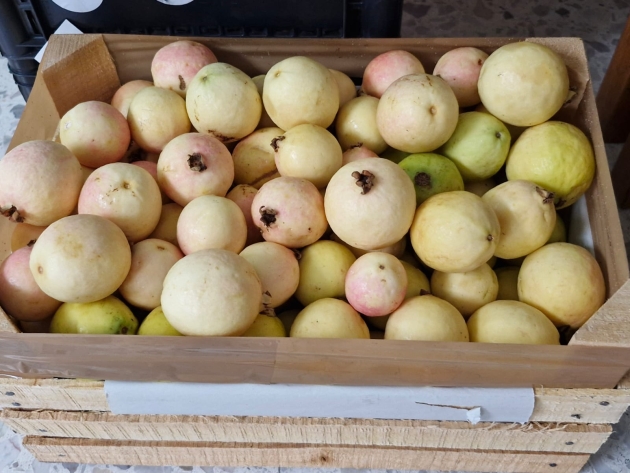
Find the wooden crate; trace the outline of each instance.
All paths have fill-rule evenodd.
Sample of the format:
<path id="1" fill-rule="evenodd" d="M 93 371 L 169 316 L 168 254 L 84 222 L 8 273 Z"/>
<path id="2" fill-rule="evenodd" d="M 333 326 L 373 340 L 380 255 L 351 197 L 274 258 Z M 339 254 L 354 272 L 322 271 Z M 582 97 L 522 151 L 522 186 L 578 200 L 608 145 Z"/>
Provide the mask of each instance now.
<path id="1" fill-rule="evenodd" d="M 263 417 L 150 415 L 116 415 L 110 413 L 102 382 L 96 381 L 47 379 L 41 380 L 0 380 L 0 420 L 18 433 L 25 435 L 24 445 L 40 461 L 108 464 L 222 466 L 283 466 L 481 471 L 486 472 L 579 472 L 590 456 L 598 450 L 612 432 L 611 424 L 616 423 L 630 404 L 630 375 L 615 389 L 535 389 L 535 408 L 528 424 L 447 422 L 362 419 Z"/>
<path id="2" fill-rule="evenodd" d="M 575 39 L 530 39 L 552 46 L 566 60 L 576 95 L 559 116 L 583 129 L 593 143 L 598 164 L 595 180 L 586 197 L 595 254 L 605 274 L 609 300 L 591 320 L 575 334 L 569 346 L 531 346 L 351 340 L 321 340 L 167 337 L 76 336 L 21 333 L 0 308 L 0 374 L 34 379 L 0 379 L 1 420 L 25 436 L 25 446 L 41 461 L 159 465 L 298 466 L 515 472 L 577 472 L 610 435 L 611 428 L 630 404 L 630 380 L 619 382 L 630 367 L 630 286 L 628 265 L 582 42 Z M 281 383 L 412 386 L 535 386 L 535 408 L 528 424 L 443 422 L 360 419 L 115 415 L 110 412 L 102 382 L 53 377 L 159 381 Z M 174 38 L 85 35 L 52 38 L 12 146 L 27 140 L 53 138 L 60 115 L 81 100 L 109 100 L 121 81 L 147 77 L 152 53 Z M 201 39 L 221 57 L 250 74 L 263 72 L 281 58 L 306 51 L 330 67 L 358 76 L 368 60 L 388 49 L 407 49 L 417 54 L 429 69 L 445 51 L 465 44 L 490 51 L 514 39 L 482 38 L 478 39 L 302 40 Z M 7 254 L 11 225 L 0 219 L 0 260 Z"/>

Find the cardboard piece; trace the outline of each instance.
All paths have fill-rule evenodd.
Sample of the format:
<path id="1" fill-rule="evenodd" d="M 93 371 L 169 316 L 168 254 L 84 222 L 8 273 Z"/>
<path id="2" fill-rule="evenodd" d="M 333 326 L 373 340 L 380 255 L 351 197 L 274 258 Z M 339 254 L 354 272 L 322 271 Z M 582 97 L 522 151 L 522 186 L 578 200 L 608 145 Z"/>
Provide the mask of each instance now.
<path id="1" fill-rule="evenodd" d="M 238 383 L 269 383 L 394 386 L 486 386 L 613 387 L 630 367 L 630 318 L 625 308 L 630 307 L 630 289 L 619 290 L 629 279 L 628 264 L 582 41 L 574 38 L 534 39 L 557 51 L 567 64 L 575 97 L 556 116 L 581 128 L 592 141 L 598 163 L 594 182 L 585 199 L 592 231 L 593 250 L 605 275 L 609 296 L 616 295 L 571 339 L 571 346 L 543 347 L 462 343 L 405 342 L 381 340 L 324 340 L 173 337 L 169 338 L 32 334 L 0 334 L 0 374 L 27 377 L 76 377 L 96 379 Z M 168 37 L 109 35 L 52 36 L 22 120 L 11 145 L 38 138 L 52 138 L 61 114 L 84 100 L 109 100 L 120 83 L 135 79 L 150 79 L 150 62 L 157 49 L 179 38 Z M 306 53 L 326 65 L 358 78 L 371 58 L 389 49 L 406 49 L 419 57 L 429 72 L 443 53 L 458 46 L 474 46 L 489 52 L 518 38 L 432 39 L 368 39 L 320 40 L 225 38 L 195 38 L 210 47 L 221 61 L 229 62 L 251 75 L 262 73 L 282 58 Z M 12 225 L 5 219 L 0 220 L 0 259 L 7 255 Z"/>
<path id="2" fill-rule="evenodd" d="M 480 422 L 508 422 L 525 423 L 529 421 L 534 408 L 534 392 L 532 388 L 494 388 L 370 387 L 284 385 L 183 383 L 150 383 L 106 381 L 104 387 L 110 409 L 113 414 L 143 414 L 307 417 L 314 418 L 351 418 L 467 421 L 473 424 Z"/>

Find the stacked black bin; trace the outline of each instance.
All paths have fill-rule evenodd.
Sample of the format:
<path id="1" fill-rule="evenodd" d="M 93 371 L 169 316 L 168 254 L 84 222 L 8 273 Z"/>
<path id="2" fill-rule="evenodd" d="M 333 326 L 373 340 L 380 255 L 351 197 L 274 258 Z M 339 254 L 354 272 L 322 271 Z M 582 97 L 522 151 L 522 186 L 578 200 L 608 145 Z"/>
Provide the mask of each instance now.
<path id="1" fill-rule="evenodd" d="M 152 0 L 105 0 L 96 10 L 86 13 L 72 13 L 58 6 L 50 0 L 0 0 L 0 52 L 8 59 L 9 67 L 22 94 L 26 99 L 32 88 L 38 65 L 34 58 L 47 39 L 66 18 L 85 33 L 116 33 L 188 36 L 324 38 L 363 37 L 399 37 L 403 0 L 196 0 L 186 5 L 174 6 Z"/>

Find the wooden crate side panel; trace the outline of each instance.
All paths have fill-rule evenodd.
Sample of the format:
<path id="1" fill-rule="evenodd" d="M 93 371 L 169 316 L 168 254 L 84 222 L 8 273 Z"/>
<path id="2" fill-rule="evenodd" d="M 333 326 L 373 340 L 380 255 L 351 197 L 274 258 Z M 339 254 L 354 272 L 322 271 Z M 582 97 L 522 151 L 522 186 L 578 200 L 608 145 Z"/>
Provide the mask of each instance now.
<path id="1" fill-rule="evenodd" d="M 219 443 L 263 443 L 331 445 L 450 449 L 565 452 L 570 453 L 595 453 L 613 431 L 610 425 L 536 424 L 481 423 L 473 426 L 465 422 L 399 421 L 352 419 L 322 419 L 266 417 L 180 416 L 115 415 L 102 413 L 32 412 L 5 410 L 0 419 L 19 434 L 34 436 L 96 439 L 128 441 L 201 441 Z"/>
<path id="2" fill-rule="evenodd" d="M 160 466 L 177 465 L 237 467 L 242 466 L 266 466 L 339 468 L 464 471 L 510 473 L 578 473 L 590 456 L 586 454 L 544 453 L 419 449 L 402 448 L 263 444 L 244 445 L 203 443 L 114 441 L 26 437 L 23 444 L 39 461 L 109 464 L 150 465 Z"/>
<path id="3" fill-rule="evenodd" d="M 563 389 L 535 388 L 535 408 L 529 421 L 547 422 L 604 423 L 617 423 L 630 404 L 630 391 L 615 389 L 602 390 L 598 389 Z"/>
<path id="4" fill-rule="evenodd" d="M 0 379 L 0 408 L 41 409 L 72 411 L 109 411 L 108 405 L 102 381 L 51 379 Z"/>

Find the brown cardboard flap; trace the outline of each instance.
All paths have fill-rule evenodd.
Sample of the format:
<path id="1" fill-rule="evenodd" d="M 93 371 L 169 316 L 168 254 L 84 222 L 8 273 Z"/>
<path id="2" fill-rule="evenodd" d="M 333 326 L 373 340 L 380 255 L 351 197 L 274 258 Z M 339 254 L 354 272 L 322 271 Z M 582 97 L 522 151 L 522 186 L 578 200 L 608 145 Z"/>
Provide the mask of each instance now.
<path id="1" fill-rule="evenodd" d="M 90 100 L 104 101 L 108 103 L 115 92 L 121 85 L 112 59 L 101 35 L 52 35 L 40 68 L 45 82 L 52 99 L 60 116 L 78 104 Z"/>
<path id="2" fill-rule="evenodd" d="M 412 341 L 327 339 L 159 337 L 111 335 L 0 334 L 0 374 L 24 377 L 52 377 L 120 380 L 234 383 L 281 383 L 347 385 L 419 386 L 532 386 L 590 388 L 613 388 L 627 371 L 630 359 L 630 349 L 589 347 L 507 345 L 494 344 L 422 342 Z"/>

